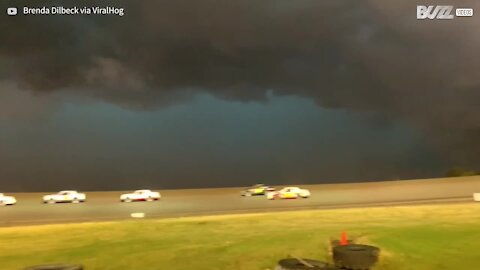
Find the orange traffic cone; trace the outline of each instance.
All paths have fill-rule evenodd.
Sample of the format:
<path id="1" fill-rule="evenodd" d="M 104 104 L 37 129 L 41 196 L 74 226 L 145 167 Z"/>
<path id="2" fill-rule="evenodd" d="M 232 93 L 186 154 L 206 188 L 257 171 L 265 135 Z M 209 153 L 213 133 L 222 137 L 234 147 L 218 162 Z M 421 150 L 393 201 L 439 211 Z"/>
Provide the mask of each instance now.
<path id="1" fill-rule="evenodd" d="M 342 246 L 348 245 L 347 234 L 345 231 L 342 231 L 341 235 L 340 244 Z"/>

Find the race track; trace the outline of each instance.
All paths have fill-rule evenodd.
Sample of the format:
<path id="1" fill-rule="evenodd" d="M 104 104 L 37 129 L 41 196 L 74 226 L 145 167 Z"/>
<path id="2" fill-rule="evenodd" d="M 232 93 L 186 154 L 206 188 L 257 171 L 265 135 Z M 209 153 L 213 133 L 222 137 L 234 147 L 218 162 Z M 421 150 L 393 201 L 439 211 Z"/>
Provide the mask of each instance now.
<path id="1" fill-rule="evenodd" d="M 336 208 L 427 203 L 461 202 L 472 201 L 472 193 L 480 191 L 480 176 L 469 177 L 434 179 L 347 184 L 304 185 L 300 186 L 311 190 L 312 196 L 308 199 L 285 200 L 269 201 L 264 196 L 246 197 L 239 196 L 240 188 L 202 189 L 176 190 L 160 190 L 162 197 L 160 201 L 148 202 L 120 203 L 118 199 L 122 192 L 87 192 L 87 202 L 82 204 L 65 204 L 45 205 L 41 203 L 41 196 L 47 193 L 30 193 L 6 194 L 16 196 L 18 201 L 16 206 L 0 207 L 0 226 L 6 226 L 95 221 L 125 219 L 130 218 L 130 214 L 136 212 L 146 213 L 146 217 L 175 217 L 195 215 L 243 213 L 287 210 L 294 209 Z"/>

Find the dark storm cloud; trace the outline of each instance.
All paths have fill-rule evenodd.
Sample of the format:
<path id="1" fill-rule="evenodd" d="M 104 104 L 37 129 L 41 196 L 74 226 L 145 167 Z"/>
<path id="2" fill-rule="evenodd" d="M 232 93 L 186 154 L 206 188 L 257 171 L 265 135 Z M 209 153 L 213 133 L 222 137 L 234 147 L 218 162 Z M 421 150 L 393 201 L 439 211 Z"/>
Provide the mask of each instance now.
<path id="1" fill-rule="evenodd" d="M 50 116 L 58 107 L 58 101 L 56 97 L 41 95 L 33 95 L 25 91 L 19 91 L 18 87 L 11 83 L 0 82 L 0 120 L 14 120 L 12 121 L 20 120 L 24 121 L 27 120 L 38 120 L 38 119 Z M 36 116 L 33 119 L 32 116 Z"/>
<path id="2" fill-rule="evenodd" d="M 478 17 L 457 19 L 449 21 L 420 21 L 415 19 L 416 5 L 427 3 L 410 1 L 281 1 L 235 1 L 112 1 L 107 4 L 126 7 L 125 17 L 109 16 L 57 16 L 1 17 L 0 60 L 10 68 L 0 68 L 0 80 L 16 83 L 25 90 L 42 92 L 67 91 L 98 98 L 133 109 L 150 109 L 184 100 L 194 91 L 207 91 L 218 97 L 235 100 L 266 100 L 266 93 L 272 89 L 276 95 L 297 95 L 311 98 L 323 107 L 373 112 L 386 118 L 404 121 L 421 129 L 433 144 L 438 145 L 443 155 L 452 155 L 455 161 L 473 164 L 480 156 L 480 36 Z M 477 1 L 461 1 L 462 7 L 480 8 Z M 443 4 L 460 4 L 456 1 Z M 19 1 L 9 1 L 19 6 Z"/>

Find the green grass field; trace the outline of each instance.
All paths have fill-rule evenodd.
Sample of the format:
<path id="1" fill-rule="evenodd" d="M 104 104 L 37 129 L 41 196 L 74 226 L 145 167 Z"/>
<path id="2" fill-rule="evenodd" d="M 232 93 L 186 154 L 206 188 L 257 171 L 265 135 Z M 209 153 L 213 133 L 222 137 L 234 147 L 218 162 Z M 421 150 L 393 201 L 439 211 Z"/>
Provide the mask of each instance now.
<path id="1" fill-rule="evenodd" d="M 242 270 L 273 269 L 278 259 L 291 255 L 328 260 L 329 239 L 339 237 L 341 231 L 345 230 L 360 243 L 374 244 L 382 248 L 381 260 L 375 269 L 398 270 L 480 269 L 480 204 L 454 204 L 450 205 L 416 206 L 355 209 L 303 211 L 238 215 L 151 220 L 135 220 L 115 222 L 0 228 L 0 270 L 19 269 L 27 265 L 55 262 L 83 263 L 87 270 L 158 269 L 203 269 L 207 270 L 234 269 Z"/>

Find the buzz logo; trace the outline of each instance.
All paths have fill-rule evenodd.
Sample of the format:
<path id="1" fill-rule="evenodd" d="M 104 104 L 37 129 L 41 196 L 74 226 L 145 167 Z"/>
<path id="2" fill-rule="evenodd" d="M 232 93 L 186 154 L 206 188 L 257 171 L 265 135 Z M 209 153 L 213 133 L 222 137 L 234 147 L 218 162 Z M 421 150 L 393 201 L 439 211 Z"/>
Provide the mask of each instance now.
<path id="1" fill-rule="evenodd" d="M 421 20 L 428 19 L 432 20 L 435 19 L 451 19 L 455 18 L 452 12 L 454 8 L 453 6 L 445 6 L 441 5 L 433 6 L 432 5 L 428 6 L 418 5 L 417 8 L 417 19 Z"/>

